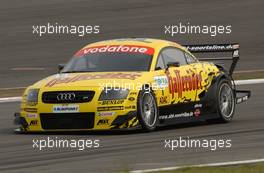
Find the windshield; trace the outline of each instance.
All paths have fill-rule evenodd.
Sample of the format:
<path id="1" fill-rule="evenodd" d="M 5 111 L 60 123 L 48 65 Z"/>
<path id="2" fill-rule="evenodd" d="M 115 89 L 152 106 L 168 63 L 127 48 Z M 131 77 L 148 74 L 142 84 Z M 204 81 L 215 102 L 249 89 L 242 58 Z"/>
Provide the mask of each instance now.
<path id="1" fill-rule="evenodd" d="M 121 45 L 123 46 L 105 46 L 95 47 L 83 49 L 75 54 L 73 58 L 70 61 L 65 67 L 61 73 L 86 72 L 99 72 L 122 71 L 149 71 L 150 66 L 154 50 L 153 48 L 138 46 L 127 46 Z"/>

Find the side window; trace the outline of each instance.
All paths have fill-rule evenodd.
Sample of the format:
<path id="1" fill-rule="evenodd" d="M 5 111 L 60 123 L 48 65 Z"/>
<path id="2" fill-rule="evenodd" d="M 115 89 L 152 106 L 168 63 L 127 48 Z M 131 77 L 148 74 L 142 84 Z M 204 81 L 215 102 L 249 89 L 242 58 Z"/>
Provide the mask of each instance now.
<path id="1" fill-rule="evenodd" d="M 185 53 L 186 60 L 188 64 L 196 63 L 198 61 L 196 59 L 187 53 Z"/>
<path id="2" fill-rule="evenodd" d="M 156 68 L 154 69 L 158 70 L 161 69 L 165 69 L 165 65 L 163 59 L 162 54 L 160 54 L 157 60 Z"/>
<path id="3" fill-rule="evenodd" d="M 165 64 L 167 64 L 169 62 L 179 62 L 181 66 L 182 65 L 186 65 L 186 61 L 185 56 L 183 52 L 183 51 L 180 50 L 176 48 L 169 48 L 165 49 L 162 53 L 162 54 L 164 58 Z"/>

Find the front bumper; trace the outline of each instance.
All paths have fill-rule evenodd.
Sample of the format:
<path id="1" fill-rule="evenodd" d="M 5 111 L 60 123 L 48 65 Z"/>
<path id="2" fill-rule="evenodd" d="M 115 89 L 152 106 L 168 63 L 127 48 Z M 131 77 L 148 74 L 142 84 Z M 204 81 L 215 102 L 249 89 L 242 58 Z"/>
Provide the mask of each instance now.
<path id="1" fill-rule="evenodd" d="M 39 91 L 37 103 L 29 103 L 24 99 L 22 99 L 20 112 L 15 114 L 15 123 L 24 131 L 40 132 L 43 131 L 72 131 L 95 130 L 122 129 L 136 127 L 139 123 L 137 117 L 137 104 L 136 99 L 131 100 L 131 99 L 103 101 L 99 99 L 101 93 L 98 89 L 98 87 L 89 87 L 89 90 L 85 87 L 71 88 L 73 87 L 53 88 L 45 88 L 45 90 L 40 89 Z M 53 91 L 54 92 L 75 92 L 76 98 L 85 97 L 79 93 L 79 91 L 95 91 L 94 95 L 88 100 L 83 101 L 78 100 L 73 102 L 54 102 Z M 136 98 L 136 94 L 128 95 L 128 98 Z M 53 95 L 44 95 L 48 92 L 52 93 Z"/>
<path id="2" fill-rule="evenodd" d="M 137 111 L 134 110 L 122 115 L 117 115 L 110 118 L 97 116 L 95 112 L 89 114 L 93 114 L 94 118 L 90 118 L 88 113 L 64 114 L 56 114 L 52 113 L 48 114 L 36 114 L 35 118 L 29 117 L 31 118 L 27 117 L 27 113 L 14 113 L 14 124 L 18 126 L 15 130 L 17 132 L 30 132 L 53 131 L 75 131 L 98 130 L 124 129 L 127 128 L 131 129 L 139 127 L 139 122 L 137 118 Z"/>

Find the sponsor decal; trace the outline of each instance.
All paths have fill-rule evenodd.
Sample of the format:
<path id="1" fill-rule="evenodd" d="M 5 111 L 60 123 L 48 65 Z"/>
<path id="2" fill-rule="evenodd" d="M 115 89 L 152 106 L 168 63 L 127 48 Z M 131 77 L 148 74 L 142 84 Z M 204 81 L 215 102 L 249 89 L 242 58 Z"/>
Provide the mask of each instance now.
<path id="1" fill-rule="evenodd" d="M 239 48 L 238 47 L 238 45 L 224 44 L 220 45 L 214 44 L 216 45 L 187 45 L 186 48 L 191 52 L 196 52 L 211 51 L 229 51 L 235 49 Z"/>
<path id="2" fill-rule="evenodd" d="M 98 106 L 97 111 L 109 111 L 118 110 L 122 110 L 125 108 L 122 106 L 111 106 L 109 107 L 99 107 Z"/>
<path id="3" fill-rule="evenodd" d="M 45 86 L 47 87 L 51 87 L 55 85 L 61 84 L 65 84 L 74 82 L 81 81 L 97 79 L 126 79 L 135 80 L 136 78 L 141 76 L 141 74 L 139 73 L 123 73 L 119 72 L 121 73 L 113 73 L 95 74 L 83 74 L 77 75 L 70 77 L 66 77 L 64 76 L 60 78 L 58 77 L 56 77 L 48 82 Z"/>
<path id="4" fill-rule="evenodd" d="M 56 113 L 72 113 L 79 112 L 79 105 L 56 105 L 54 106 L 53 107 L 53 112 Z"/>
<path id="5" fill-rule="evenodd" d="M 129 97 L 128 100 L 130 101 L 134 101 L 136 99 L 133 97 Z"/>
<path id="6" fill-rule="evenodd" d="M 85 48 L 79 51 L 74 55 L 77 57 L 81 57 L 87 54 L 101 53 L 110 52 L 108 53 L 114 52 L 131 53 L 138 53 L 152 55 L 154 54 L 154 49 L 150 47 L 145 46 L 133 45 L 103 45 L 105 46 L 101 46 L 91 47 Z"/>
<path id="7" fill-rule="evenodd" d="M 136 109 L 136 106 L 126 106 L 125 109 Z"/>
<path id="8" fill-rule="evenodd" d="M 195 103 L 194 108 L 201 108 L 202 106 L 202 104 L 196 104 Z"/>
<path id="9" fill-rule="evenodd" d="M 38 124 L 38 120 L 31 120 L 29 125 L 32 126 L 37 126 Z"/>
<path id="10" fill-rule="evenodd" d="M 168 97 L 166 96 L 161 96 L 159 100 L 160 105 L 161 104 L 164 104 L 168 103 Z"/>
<path id="11" fill-rule="evenodd" d="M 36 114 L 26 114 L 26 117 L 29 118 L 37 118 L 38 115 Z"/>
<path id="12" fill-rule="evenodd" d="M 157 76 L 153 78 L 155 79 L 154 80 L 155 82 L 157 87 L 160 88 L 164 88 L 168 87 L 168 80 L 167 76 Z"/>
<path id="13" fill-rule="evenodd" d="M 124 102 L 124 100 L 102 100 L 104 101 L 100 101 L 99 104 L 102 105 L 110 105 L 123 104 Z"/>
<path id="14" fill-rule="evenodd" d="M 247 100 L 248 100 L 248 96 L 243 96 L 245 97 L 239 98 L 237 99 L 237 103 L 241 103 Z"/>
<path id="15" fill-rule="evenodd" d="M 237 103 L 241 103 L 242 102 L 242 98 L 238 98 L 237 101 Z"/>
<path id="16" fill-rule="evenodd" d="M 97 115 L 102 116 L 111 116 L 115 115 L 115 112 L 98 112 Z"/>
<path id="17" fill-rule="evenodd" d="M 130 95 L 137 95 L 137 92 L 130 92 L 129 96 Z"/>
<path id="18" fill-rule="evenodd" d="M 194 116 L 197 117 L 199 117 L 201 113 L 200 109 L 198 108 L 196 108 L 194 112 Z"/>
<path id="19" fill-rule="evenodd" d="M 109 123 L 109 119 L 100 119 L 97 124 L 98 125 L 108 125 Z"/>
<path id="20" fill-rule="evenodd" d="M 186 91 L 194 91 L 198 89 L 202 89 L 202 78 L 201 74 L 196 74 L 181 76 L 180 71 L 178 70 L 174 70 L 174 75 L 172 76 L 169 71 L 166 72 L 169 82 L 169 91 L 172 95 L 173 98 L 174 96 L 174 94 L 177 93 L 179 98 L 182 98 L 182 93 Z"/>
<path id="21" fill-rule="evenodd" d="M 192 117 L 194 115 L 193 112 L 183 112 L 185 113 L 174 114 L 174 113 L 167 115 L 163 115 L 159 116 L 159 119 L 170 119 L 175 118 L 188 117 Z"/>

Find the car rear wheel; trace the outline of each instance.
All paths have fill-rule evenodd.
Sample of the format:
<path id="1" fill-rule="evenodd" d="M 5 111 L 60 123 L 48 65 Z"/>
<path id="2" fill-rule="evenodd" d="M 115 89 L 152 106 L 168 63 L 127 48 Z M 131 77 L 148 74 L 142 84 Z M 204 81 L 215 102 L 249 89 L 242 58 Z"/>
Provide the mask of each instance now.
<path id="1" fill-rule="evenodd" d="M 143 129 L 147 131 L 151 131 L 155 129 L 157 125 L 158 119 L 158 111 L 157 106 L 156 99 L 153 92 L 150 90 L 148 90 L 144 89 L 146 90 L 141 90 L 138 97 L 138 118 L 141 125 Z"/>
<path id="2" fill-rule="evenodd" d="M 217 106 L 217 110 L 219 117 L 220 118 L 215 119 L 215 122 L 229 122 L 232 120 L 235 110 L 235 96 L 234 91 L 232 87 L 231 82 L 225 79 L 224 79 L 219 82 L 217 92 L 217 100 L 216 98 Z"/>

